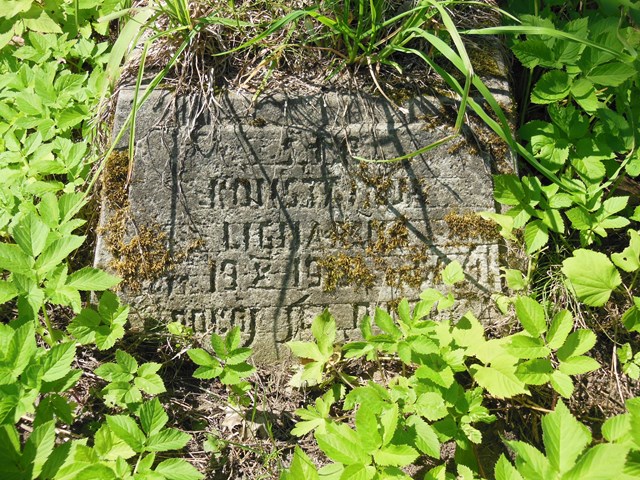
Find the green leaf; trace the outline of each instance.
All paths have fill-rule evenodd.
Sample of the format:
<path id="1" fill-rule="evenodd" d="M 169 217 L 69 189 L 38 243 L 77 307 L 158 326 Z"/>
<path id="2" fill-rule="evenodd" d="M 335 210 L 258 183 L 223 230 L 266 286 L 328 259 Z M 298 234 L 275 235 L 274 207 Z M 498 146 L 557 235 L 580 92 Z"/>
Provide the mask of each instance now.
<path id="1" fill-rule="evenodd" d="M 489 367 L 473 365 L 470 369 L 474 379 L 478 384 L 484 388 L 493 396 L 499 398 L 509 398 L 521 394 L 530 394 L 525 385 L 515 374 L 515 372 L 503 367 Z"/>
<path id="2" fill-rule="evenodd" d="M 628 448 L 622 445 L 610 444 L 600 444 L 588 450 L 579 460 L 575 467 L 564 476 L 562 480 L 606 480 L 618 478 L 622 475 L 627 455 Z"/>
<path id="3" fill-rule="evenodd" d="M 628 232 L 631 237 L 629 247 L 625 248 L 621 253 L 614 253 L 611 255 L 611 259 L 615 265 L 627 272 L 634 272 L 640 269 L 640 233 L 630 229 Z"/>
<path id="4" fill-rule="evenodd" d="M 514 303 L 518 318 L 525 330 L 533 337 L 540 337 L 547 329 L 544 308 L 535 300 L 529 297 L 519 296 Z"/>
<path id="5" fill-rule="evenodd" d="M 622 314 L 621 320 L 627 330 L 631 331 L 640 331 L 640 297 L 633 297 L 634 305 L 627 310 L 627 311 Z"/>
<path id="6" fill-rule="evenodd" d="M 43 9 L 37 17 L 33 18 L 25 18 L 24 23 L 27 28 L 33 31 L 44 33 L 56 33 L 60 34 L 63 33 L 60 27 L 57 22 L 52 19 L 44 9 Z"/>
<path id="7" fill-rule="evenodd" d="M 229 353 L 229 355 L 226 359 L 226 363 L 230 365 L 234 365 L 239 364 L 243 362 L 249 358 L 253 353 L 251 348 L 236 348 Z"/>
<path id="8" fill-rule="evenodd" d="M 150 436 L 147 441 L 145 449 L 146 451 L 155 452 L 161 452 L 171 450 L 178 450 L 184 447 L 192 437 L 190 435 L 173 428 L 168 428 Z"/>
<path id="9" fill-rule="evenodd" d="M 35 258 L 41 253 L 45 246 L 50 229 L 34 212 L 30 212 L 22 217 L 13 230 L 13 237 L 24 253 L 27 255 Z"/>
<path id="10" fill-rule="evenodd" d="M 67 285 L 79 290 L 88 291 L 99 291 L 106 290 L 120 283 L 121 279 L 96 268 L 89 267 L 85 267 L 71 274 L 68 278 Z"/>
<path id="11" fill-rule="evenodd" d="M 390 335 L 396 339 L 401 337 L 402 333 L 395 323 L 391 317 L 388 312 L 378 307 L 376 307 L 374 319 L 375 324 L 385 333 Z"/>
<path id="12" fill-rule="evenodd" d="M 217 366 L 199 366 L 193 374 L 193 378 L 206 379 L 210 379 L 217 378 L 221 374 L 223 370 L 222 366 L 218 364 Z"/>
<path id="13" fill-rule="evenodd" d="M 496 480 L 523 480 L 523 478 L 517 470 L 506 458 L 502 453 L 499 459 L 495 466 L 494 471 L 494 475 Z"/>
<path id="14" fill-rule="evenodd" d="M 545 346 L 543 340 L 539 338 L 535 338 L 525 335 L 515 335 L 511 337 L 511 342 L 508 347 L 508 351 L 520 359 L 545 358 L 549 356 L 550 352 L 549 348 Z"/>
<path id="15" fill-rule="evenodd" d="M 631 427 L 630 416 L 626 414 L 622 414 L 620 415 L 616 415 L 607 419 L 602 425 L 601 430 L 603 437 L 609 442 L 613 443 L 624 439 L 630 433 Z"/>
<path id="16" fill-rule="evenodd" d="M 565 361 L 571 357 L 574 357 L 582 355 L 590 350 L 595 345 L 597 338 L 594 332 L 588 329 L 579 329 L 569 335 L 563 346 L 557 351 L 558 360 Z"/>
<path id="17" fill-rule="evenodd" d="M 435 392 L 426 392 L 419 395 L 414 405 L 415 410 L 417 414 L 431 421 L 436 421 L 446 417 L 449 413 L 442 394 Z"/>
<path id="18" fill-rule="evenodd" d="M 550 379 L 550 375 L 553 373 L 554 369 L 549 358 L 543 359 L 533 359 L 523 362 L 518 365 L 516 373 L 519 379 L 528 385 L 545 385 Z"/>
<path id="19" fill-rule="evenodd" d="M 526 251 L 529 255 L 535 253 L 547 244 L 549 238 L 548 231 L 548 227 L 540 220 L 535 220 L 528 223 L 525 228 L 524 236 L 526 247 Z"/>
<path id="20" fill-rule="evenodd" d="M 585 77 L 596 85 L 607 86 L 617 87 L 636 74 L 636 70 L 633 65 L 620 62 L 612 62 L 594 67 Z"/>
<path id="21" fill-rule="evenodd" d="M 504 277 L 508 288 L 515 291 L 522 290 L 527 287 L 527 281 L 521 271 L 516 269 L 504 269 Z"/>
<path id="22" fill-rule="evenodd" d="M 521 441 L 508 441 L 507 444 L 511 449 L 515 451 L 518 457 L 517 459 L 518 469 L 523 478 L 528 479 L 538 479 L 543 480 L 554 478 L 550 464 L 546 457 L 537 449 L 531 445 Z"/>
<path id="23" fill-rule="evenodd" d="M 318 348 L 325 357 L 331 355 L 333 352 L 333 347 L 336 335 L 336 322 L 332 315 L 330 314 L 328 309 L 325 309 L 322 314 L 318 315 L 314 320 L 311 327 L 312 333 L 317 342 Z"/>
<path id="24" fill-rule="evenodd" d="M 574 356 L 576 357 L 571 357 L 564 361 L 560 362 L 559 369 L 562 373 L 569 375 L 579 375 L 594 371 L 600 368 L 600 364 L 593 358 L 585 356 Z"/>
<path id="25" fill-rule="evenodd" d="M 464 281 L 465 277 L 462 267 L 458 261 L 453 261 L 448 264 L 442 272 L 442 279 L 444 284 L 451 286 L 457 283 Z"/>
<path id="26" fill-rule="evenodd" d="M 153 398 L 152 401 L 144 402 L 140 409 L 140 422 L 143 430 L 146 435 L 149 436 L 158 432 L 165 426 L 168 421 L 168 416 L 157 398 Z"/>
<path id="27" fill-rule="evenodd" d="M 314 434 L 320 449 L 332 460 L 347 465 L 359 463 L 367 465 L 371 464 L 371 457 L 362 449 L 359 436 L 345 424 L 337 424 L 331 423 L 326 425 L 325 433 L 317 430 Z"/>
<path id="28" fill-rule="evenodd" d="M 547 104 L 556 102 L 562 100 L 569 94 L 571 86 L 571 80 L 566 72 L 559 70 L 553 70 L 542 75 L 536 84 L 531 94 L 531 102 L 538 104 Z"/>
<path id="29" fill-rule="evenodd" d="M 395 445 L 391 444 L 383 447 L 374 453 L 374 460 L 378 465 L 389 466 L 403 467 L 411 464 L 418 458 L 419 454 L 415 449 L 407 445 Z"/>
<path id="30" fill-rule="evenodd" d="M 134 385 L 138 387 L 141 390 L 150 395 L 157 395 L 166 391 L 162 378 L 156 374 L 152 374 L 148 375 L 142 376 L 137 376 L 134 380 Z"/>
<path id="31" fill-rule="evenodd" d="M 2 280 L 0 280 L 0 304 L 6 303 L 15 297 L 18 293 L 18 291 L 13 283 Z"/>
<path id="32" fill-rule="evenodd" d="M 116 350 L 116 360 L 118 365 L 122 367 L 123 371 L 131 374 L 135 374 L 138 369 L 138 364 L 134 357 L 122 350 Z"/>
<path id="33" fill-rule="evenodd" d="M 155 469 L 156 472 L 162 475 L 168 480 L 199 480 L 205 477 L 197 469 L 185 460 L 177 458 L 172 458 L 163 461 L 158 464 Z"/>
<path id="34" fill-rule="evenodd" d="M 71 364 L 75 357 L 76 350 L 74 342 L 67 342 L 55 345 L 45 354 L 42 366 L 43 372 L 42 381 L 51 382 L 62 378 L 70 372 L 71 368 Z"/>
<path id="35" fill-rule="evenodd" d="M 591 441 L 591 435 L 588 429 L 574 418 L 561 400 L 558 403 L 554 412 L 546 415 L 542 419 L 543 437 L 546 453 L 552 467 L 561 474 L 563 474 L 571 469 L 574 465 L 578 457 Z"/>
<path id="36" fill-rule="evenodd" d="M 114 434 L 130 446 L 134 451 L 139 453 L 144 450 L 145 436 L 136 423 L 130 416 L 123 415 L 106 416 L 107 424 Z"/>
<path id="37" fill-rule="evenodd" d="M 574 389 L 574 385 L 571 377 L 557 370 L 551 374 L 551 375 L 549 380 L 551 384 L 555 391 L 559 393 L 562 397 L 566 398 L 570 398 L 573 393 Z"/>
<path id="38" fill-rule="evenodd" d="M 26 255 L 18 245 L 5 243 L 0 242 L 0 269 L 8 270 L 8 271 L 29 276 L 33 276 L 32 269 L 34 262 L 32 257 Z"/>
<path id="39" fill-rule="evenodd" d="M 51 420 L 36 427 L 29 437 L 25 445 L 21 461 L 24 468 L 30 471 L 30 476 L 26 478 L 36 479 L 39 475 L 52 452 L 55 444 L 55 421 Z"/>
<path id="40" fill-rule="evenodd" d="M 415 444 L 419 450 L 435 459 L 440 459 L 440 443 L 436 433 L 432 426 L 430 425 L 417 415 L 413 415 L 407 420 L 407 425 L 412 427 L 416 430 Z"/>
<path id="41" fill-rule="evenodd" d="M 532 69 L 539 65 L 546 67 L 554 67 L 556 63 L 554 54 L 545 41 L 541 39 L 531 38 L 527 38 L 527 40 L 519 42 L 511 48 L 511 49 L 523 66 Z"/>
<path id="42" fill-rule="evenodd" d="M 186 351 L 191 360 L 198 365 L 203 366 L 220 366 L 219 362 L 213 357 L 205 350 L 201 348 L 193 348 Z"/>
<path id="43" fill-rule="evenodd" d="M 587 305 L 592 306 L 602 306 L 607 302 L 613 290 L 619 286 L 622 282 L 620 275 L 615 267 L 603 253 L 582 249 L 578 249 L 573 252 L 573 257 L 564 260 L 562 270 L 565 276 L 568 287 L 574 291 L 577 297 Z"/>
<path id="44" fill-rule="evenodd" d="M 83 244 L 86 237 L 84 236 L 69 235 L 69 236 L 53 241 L 41 254 L 36 261 L 35 266 L 36 270 L 41 274 L 44 274 L 60 264 L 64 260 L 69 256 L 69 254 L 78 248 Z"/>
<path id="45" fill-rule="evenodd" d="M 567 310 L 562 310 L 555 315 L 548 332 L 546 339 L 548 347 L 554 350 L 556 350 L 564 344 L 574 325 L 571 312 Z"/>

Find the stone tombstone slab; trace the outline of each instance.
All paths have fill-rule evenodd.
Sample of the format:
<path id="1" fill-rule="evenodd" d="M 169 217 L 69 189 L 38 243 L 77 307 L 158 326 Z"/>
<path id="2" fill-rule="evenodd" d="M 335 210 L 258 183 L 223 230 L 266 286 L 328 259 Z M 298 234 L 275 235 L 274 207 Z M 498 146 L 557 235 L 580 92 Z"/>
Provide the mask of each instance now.
<path id="1" fill-rule="evenodd" d="M 287 359 L 289 350 L 282 344 L 294 338 L 309 338 L 312 319 L 328 306 L 337 321 L 340 338 L 357 338 L 359 320 L 377 305 L 385 307 L 405 296 L 414 300 L 425 287 L 443 288 L 439 274 L 447 263 L 456 259 L 462 264 L 468 280 L 456 289 L 460 313 L 471 307 L 478 317 L 490 318 L 489 294 L 499 288 L 499 240 L 491 228 L 465 230 L 463 221 L 473 217 L 468 212 L 494 210 L 491 174 L 496 172 L 496 159 L 480 149 L 492 147 L 458 139 L 405 162 L 385 164 L 361 163 L 352 157 L 387 159 L 410 153 L 451 133 L 450 109 L 436 98 L 422 97 L 403 102 L 403 112 L 381 97 L 334 91 L 319 91 L 300 94 L 280 93 L 264 94 L 253 105 L 250 95 L 230 92 L 217 99 L 214 111 L 205 114 L 195 97 L 174 98 L 168 92 L 155 92 L 137 116 L 135 158 L 129 184 L 127 236 L 132 237 L 143 225 L 156 229 L 173 261 L 170 269 L 154 280 L 145 281 L 139 291 L 124 288 L 123 295 L 133 308 L 132 321 L 139 324 L 149 318 L 164 322 L 179 321 L 200 333 L 223 332 L 239 324 L 245 344 L 254 348 L 256 361 L 264 363 Z M 134 93 L 125 89 L 120 93 L 116 115 L 116 127 L 128 114 Z M 97 244 L 96 264 L 108 268 L 112 257 L 101 234 Z M 115 212 L 104 209 L 101 220 L 103 227 Z"/>

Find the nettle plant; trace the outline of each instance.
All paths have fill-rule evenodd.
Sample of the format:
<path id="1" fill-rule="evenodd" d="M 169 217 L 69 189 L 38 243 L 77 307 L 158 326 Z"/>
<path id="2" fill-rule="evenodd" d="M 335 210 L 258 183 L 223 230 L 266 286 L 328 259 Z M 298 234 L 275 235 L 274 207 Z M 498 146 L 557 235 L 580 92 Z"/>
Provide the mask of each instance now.
<path id="1" fill-rule="evenodd" d="M 469 312 L 455 322 L 442 315 L 455 304 L 452 292 L 443 293 L 434 289 L 427 289 L 412 310 L 406 299 L 399 303 L 396 318 L 378 307 L 372 320 L 366 315 L 361 322 L 362 341 L 348 343 L 342 346 L 334 345 L 336 321 L 327 311 L 317 317 L 311 326 L 316 342 L 289 342 L 293 352 L 304 359 L 304 364 L 293 378 L 292 384 L 329 386 L 329 390 L 312 404 L 296 412 L 301 419 L 291 433 L 302 436 L 312 432 L 319 447 L 333 463 L 317 470 L 301 450 L 297 450 L 291 467 L 281 478 L 373 479 L 410 478 L 402 470 L 425 456 L 437 464 L 440 460 L 441 444 L 449 442 L 454 445 L 457 473 L 464 478 L 473 478 L 485 470 L 476 456 L 476 448 L 484 439 L 478 424 L 492 423 L 495 419 L 484 404 L 486 397 L 507 398 L 530 394 L 530 386 L 549 385 L 566 399 L 574 392 L 572 376 L 597 370 L 599 363 L 585 355 L 595 343 L 595 335 L 588 329 L 575 329 L 572 315 L 566 309 L 550 316 L 546 308 L 530 297 L 518 296 L 511 300 L 523 331 L 508 336 L 488 339 L 483 325 Z M 349 361 L 360 358 L 375 365 L 397 365 L 380 381 L 361 381 L 342 373 Z M 442 272 L 443 281 L 450 289 L 465 278 L 460 265 L 453 261 Z M 427 478 L 445 478 L 445 464 L 434 468 Z M 431 317 L 434 310 L 438 312 L 440 321 Z"/>

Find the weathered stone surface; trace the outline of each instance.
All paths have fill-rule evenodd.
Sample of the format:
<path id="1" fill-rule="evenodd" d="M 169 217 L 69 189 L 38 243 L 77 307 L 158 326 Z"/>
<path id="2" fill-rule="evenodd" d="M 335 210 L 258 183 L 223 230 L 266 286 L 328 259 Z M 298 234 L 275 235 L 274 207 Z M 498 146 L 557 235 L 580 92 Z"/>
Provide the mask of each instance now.
<path id="1" fill-rule="evenodd" d="M 422 288 L 438 285 L 438 273 L 450 260 L 460 260 L 469 280 L 457 293 L 466 297 L 460 308 L 472 307 L 479 316 L 491 317 L 487 294 L 499 288 L 498 241 L 494 235 L 452 236 L 447 214 L 494 209 L 491 175 L 495 160 L 464 141 L 449 142 L 410 161 L 385 165 L 360 163 L 351 157 L 390 158 L 412 152 L 451 133 L 441 103 L 433 98 L 418 98 L 405 103 L 406 113 L 399 112 L 382 98 L 335 92 L 263 95 L 254 106 L 247 95 L 231 93 L 219 99 L 217 111 L 210 115 L 198 114 L 197 98 L 172 98 L 167 92 L 156 92 L 137 116 L 135 160 L 129 190 L 130 213 L 128 236 L 133 236 L 142 225 L 153 226 L 166 234 L 166 247 L 177 260 L 171 270 L 153 282 L 146 282 L 140 292 L 123 291 L 135 311 L 130 317 L 135 323 L 149 317 L 164 321 L 178 320 L 200 332 L 223 332 L 231 325 L 241 325 L 246 344 L 254 347 L 258 361 L 266 362 L 286 358 L 285 341 L 306 336 L 313 317 L 329 306 L 344 337 L 357 336 L 357 322 L 373 305 L 384 305 L 405 296 L 415 299 Z M 124 89 L 119 98 L 115 125 L 121 124 L 130 107 L 132 92 Z M 96 264 L 107 266 L 111 258 L 102 236 L 97 243 Z M 103 226 L 113 212 L 103 211 Z"/>

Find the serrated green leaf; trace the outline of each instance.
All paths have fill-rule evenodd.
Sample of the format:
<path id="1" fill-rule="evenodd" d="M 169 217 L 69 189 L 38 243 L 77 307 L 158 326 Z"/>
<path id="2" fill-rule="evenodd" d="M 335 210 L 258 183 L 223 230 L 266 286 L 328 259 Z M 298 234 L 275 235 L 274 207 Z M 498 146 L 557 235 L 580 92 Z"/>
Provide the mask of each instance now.
<path id="1" fill-rule="evenodd" d="M 152 401 L 144 402 L 140 409 L 140 422 L 144 433 L 148 436 L 152 435 L 158 432 L 165 426 L 168 421 L 168 416 L 157 398 L 153 398 Z"/>
<path id="2" fill-rule="evenodd" d="M 53 450 L 55 443 L 55 421 L 51 420 L 36 427 L 29 437 L 25 444 L 21 462 L 24 469 L 28 471 L 30 476 L 26 477 L 32 479 L 38 478 L 47 460 L 50 456 Z"/>
<path id="3" fill-rule="evenodd" d="M 51 382 L 59 379 L 68 374 L 71 369 L 71 364 L 75 357 L 76 350 L 74 342 L 65 342 L 54 346 L 45 354 L 42 366 L 43 372 L 42 381 Z"/>
<path id="4" fill-rule="evenodd" d="M 518 378 L 528 385 L 543 385 L 549 382 L 550 376 L 554 370 L 550 360 L 547 358 L 543 359 L 532 359 L 519 364 L 516 371 L 516 374 Z"/>
<path id="5" fill-rule="evenodd" d="M 544 341 L 539 338 L 535 338 L 525 335 L 515 335 L 511 337 L 511 341 L 508 347 L 509 352 L 518 358 L 523 359 L 546 358 L 551 353 L 548 347 L 544 345 Z"/>
<path id="6" fill-rule="evenodd" d="M 569 335 L 563 346 L 556 352 L 559 360 L 564 361 L 570 358 L 582 355 L 590 350 L 595 345 L 597 338 L 594 332 L 588 329 L 579 329 Z"/>
<path id="7" fill-rule="evenodd" d="M 552 467 L 561 474 L 563 474 L 571 469 L 579 456 L 591 441 L 591 435 L 588 429 L 574 418 L 561 400 L 557 404 L 555 411 L 546 415 L 542 418 L 543 438 L 547 457 Z"/>
<path id="8" fill-rule="evenodd" d="M 545 318 L 545 312 L 543 307 L 535 300 L 529 297 L 519 296 L 514 303 L 518 318 L 525 330 L 533 337 L 539 337 L 547 330 L 547 326 Z"/>
<path id="9" fill-rule="evenodd" d="M 311 342 L 295 341 L 290 341 L 285 344 L 290 348 L 290 349 L 295 356 L 302 359 L 309 359 L 314 360 L 317 362 L 326 362 L 329 357 L 325 356 L 318 348 L 317 344 Z"/>
<path id="10" fill-rule="evenodd" d="M 150 435 L 146 443 L 145 450 L 152 452 L 160 452 L 172 450 L 178 450 L 184 447 L 192 437 L 190 435 L 173 428 L 169 428 L 162 430 L 156 434 Z"/>
<path id="11" fill-rule="evenodd" d="M 597 66 L 590 71 L 585 77 L 596 85 L 617 87 L 636 74 L 636 70 L 632 64 L 630 64 L 619 62 L 612 62 Z"/>
<path id="12" fill-rule="evenodd" d="M 313 336 L 316 340 L 319 350 L 325 357 L 332 354 L 336 335 L 336 322 L 332 315 L 330 314 L 328 309 L 325 309 L 322 314 L 319 315 L 313 320 L 311 328 Z"/>
<path id="13" fill-rule="evenodd" d="M 374 453 L 374 460 L 378 465 L 387 466 L 403 467 L 409 465 L 415 461 L 420 454 L 413 448 L 407 445 L 395 445 L 391 444 L 383 447 Z"/>
<path id="14" fill-rule="evenodd" d="M 521 441 L 508 441 L 507 445 L 517 453 L 518 470 L 525 479 L 547 479 L 554 478 L 551 466 L 548 460 L 538 449 L 533 446 Z"/>
<path id="15" fill-rule="evenodd" d="M 106 420 L 109 427 L 114 434 L 130 446 L 134 451 L 139 453 L 144 450 L 145 436 L 136 423 L 132 418 L 125 415 L 115 415 L 113 416 L 107 416 Z"/>
<path id="16" fill-rule="evenodd" d="M 496 480 L 523 480 L 523 478 L 517 470 L 506 458 L 502 453 L 499 459 L 495 466 L 494 471 L 494 475 Z"/>
<path id="17" fill-rule="evenodd" d="M 157 395 L 166 391 L 162 378 L 156 374 L 152 374 L 144 376 L 138 376 L 134 378 L 134 385 L 146 393 L 150 395 Z"/>
<path id="18" fill-rule="evenodd" d="M 198 470 L 184 459 L 172 458 L 173 459 L 168 459 L 161 462 L 156 466 L 155 471 L 161 474 L 168 480 L 199 480 L 205 477 Z"/>
<path id="19" fill-rule="evenodd" d="M 13 283 L 4 280 L 0 280 L 0 304 L 6 303 L 16 297 L 18 293 L 18 291 Z"/>
<path id="20" fill-rule="evenodd" d="M 41 253 L 45 246 L 49 232 L 49 227 L 39 218 L 37 214 L 31 212 L 26 215 L 18 222 L 13 230 L 13 238 L 25 254 L 31 257 L 36 257 Z"/>
<path id="21" fill-rule="evenodd" d="M 252 354 L 252 348 L 237 348 L 231 351 L 226 359 L 226 363 L 230 365 L 240 364 L 249 358 Z"/>
<path id="22" fill-rule="evenodd" d="M 32 268 L 34 264 L 33 258 L 25 254 L 17 244 L 0 243 L 0 269 L 8 270 L 8 271 L 25 275 L 30 276 L 32 275 Z"/>
<path id="23" fill-rule="evenodd" d="M 138 368 L 138 364 L 134 357 L 122 350 L 117 350 L 115 355 L 116 359 L 118 365 L 122 367 L 123 371 L 133 374 L 137 372 Z"/>
<path id="24" fill-rule="evenodd" d="M 193 374 L 193 378 L 206 379 L 211 379 L 219 377 L 223 370 L 222 366 L 218 365 L 219 366 L 199 366 Z"/>
<path id="25" fill-rule="evenodd" d="M 103 424 L 94 436 L 94 449 L 102 459 L 114 461 L 121 457 L 124 459 L 130 458 L 136 455 L 136 452 L 110 430 L 107 424 Z"/>
<path id="26" fill-rule="evenodd" d="M 552 70 L 542 75 L 536 84 L 531 94 L 531 102 L 538 104 L 547 104 L 556 102 L 562 100 L 569 94 L 571 86 L 571 80 L 566 72 L 559 70 Z"/>
<path id="27" fill-rule="evenodd" d="M 318 472 L 312 461 L 300 447 L 296 446 L 294 451 L 294 455 L 292 461 L 291 466 L 287 472 L 288 477 L 287 478 L 293 480 L 297 479 L 314 480 L 319 480 Z"/>
<path id="28" fill-rule="evenodd" d="M 571 377 L 557 370 L 551 374 L 549 381 L 554 390 L 559 393 L 562 397 L 566 398 L 570 398 L 573 393 L 574 389 L 574 385 Z"/>
<path id="29" fill-rule="evenodd" d="M 602 424 L 601 430 L 603 437 L 609 442 L 616 442 L 624 439 L 629 435 L 631 428 L 630 416 L 626 414 L 621 414 L 609 418 Z"/>
<path id="30" fill-rule="evenodd" d="M 600 368 L 600 364 L 593 358 L 581 355 L 568 358 L 567 360 L 560 362 L 559 369 L 562 373 L 569 375 L 579 375 L 594 371 Z"/>
<path id="31" fill-rule="evenodd" d="M 120 283 L 121 279 L 96 268 L 89 267 L 85 267 L 71 274 L 68 278 L 67 285 L 79 290 L 86 291 L 100 291 L 109 289 Z"/>
<path id="32" fill-rule="evenodd" d="M 416 433 L 415 442 L 416 447 L 422 452 L 431 457 L 436 459 L 440 459 L 440 443 L 437 434 L 431 425 L 430 425 L 417 415 L 412 415 L 407 421 L 407 425 L 413 427 Z"/>
<path id="33" fill-rule="evenodd" d="M 549 238 L 548 231 L 548 227 L 540 220 L 535 220 L 528 223 L 525 227 L 524 236 L 526 247 L 526 251 L 528 254 L 532 254 L 544 247 L 547 243 Z"/>
<path id="34" fill-rule="evenodd" d="M 401 337 L 402 333 L 393 320 L 389 313 L 382 309 L 376 306 L 376 309 L 374 319 L 375 324 L 384 332 L 396 338 Z"/>
<path id="35" fill-rule="evenodd" d="M 611 259 L 615 265 L 627 272 L 634 272 L 640 269 L 640 233 L 633 230 L 629 230 L 629 234 L 631 238 L 629 246 L 620 253 L 614 253 L 611 255 Z"/>
<path id="36" fill-rule="evenodd" d="M 345 465 L 357 464 L 358 463 L 368 465 L 371 463 L 371 458 L 363 449 L 360 444 L 360 439 L 358 435 L 345 424 L 337 424 L 331 423 L 326 426 L 325 432 L 316 431 L 314 434 L 320 448 L 328 457 L 334 461 L 339 462 Z"/>
<path id="37" fill-rule="evenodd" d="M 82 236 L 71 235 L 54 241 L 46 247 L 42 253 L 37 259 L 35 263 L 35 269 L 41 274 L 45 273 L 57 266 L 72 252 L 78 248 L 83 244 L 86 237 Z"/>
<path id="38" fill-rule="evenodd" d="M 602 306 L 607 302 L 613 290 L 617 288 L 622 282 L 619 272 L 604 254 L 590 250 L 578 249 L 573 252 L 573 257 L 564 260 L 562 270 L 569 288 L 573 290 L 578 298 L 589 306 Z"/>
<path id="39" fill-rule="evenodd" d="M 622 445 L 608 444 L 600 444 L 588 450 L 579 460 L 573 469 L 566 473 L 562 480 L 606 480 L 620 477 L 623 471 L 628 451 L 628 447 Z"/>
<path id="40" fill-rule="evenodd" d="M 219 362 L 213 357 L 205 350 L 201 348 L 193 348 L 186 351 L 191 360 L 196 364 L 202 366 L 220 366 Z"/>
<path id="41" fill-rule="evenodd" d="M 631 331 L 640 331 L 640 297 L 633 297 L 634 305 L 624 312 L 621 318 L 621 320 L 627 330 Z"/>
<path id="42" fill-rule="evenodd" d="M 502 367 L 489 367 L 473 365 L 470 369 L 474 379 L 478 384 L 484 388 L 493 396 L 499 398 L 509 398 L 521 394 L 530 394 L 525 384 L 516 376 L 515 371 Z"/>
<path id="43" fill-rule="evenodd" d="M 548 347 L 554 350 L 556 350 L 564 344 L 574 325 L 572 314 L 567 310 L 562 310 L 555 315 L 549 329 L 546 339 Z"/>
<path id="44" fill-rule="evenodd" d="M 464 281 L 465 277 L 462 267 L 458 261 L 453 261 L 448 264 L 442 272 L 442 277 L 443 283 L 447 285 L 452 286 L 457 283 Z"/>

